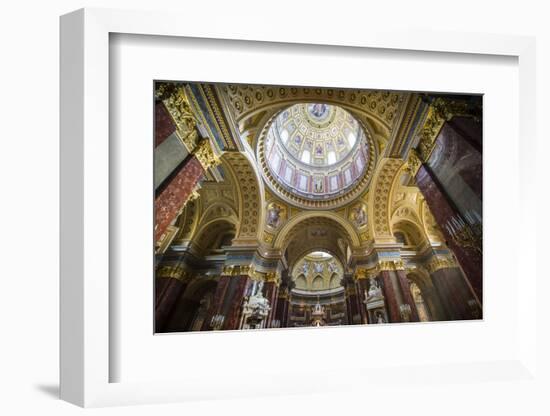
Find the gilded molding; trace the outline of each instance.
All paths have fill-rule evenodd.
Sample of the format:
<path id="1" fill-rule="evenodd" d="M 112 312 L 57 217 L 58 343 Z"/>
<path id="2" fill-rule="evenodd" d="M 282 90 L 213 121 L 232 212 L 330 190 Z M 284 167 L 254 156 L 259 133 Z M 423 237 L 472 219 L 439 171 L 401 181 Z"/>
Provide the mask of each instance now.
<path id="1" fill-rule="evenodd" d="M 378 265 L 380 271 L 390 271 L 401 270 L 405 270 L 405 268 L 403 260 L 399 259 L 400 260 L 380 261 Z"/>
<path id="2" fill-rule="evenodd" d="M 265 182 L 270 190 L 286 203 L 293 205 L 302 209 L 318 209 L 323 210 L 340 208 L 352 202 L 354 202 L 363 195 L 370 185 L 377 162 L 374 143 L 370 130 L 361 120 L 357 120 L 364 130 L 366 138 L 368 141 L 368 155 L 367 166 L 363 175 L 357 179 L 355 184 L 348 189 L 343 194 L 334 196 L 328 199 L 312 200 L 306 197 L 298 195 L 286 189 L 273 174 L 268 167 L 268 160 L 266 156 L 265 139 L 270 127 L 274 121 L 275 116 L 265 124 L 259 135 L 256 152 L 259 168 Z"/>
<path id="3" fill-rule="evenodd" d="M 437 257 L 433 257 L 426 262 L 425 266 L 430 274 L 435 272 L 441 269 L 453 268 L 458 267 L 457 261 L 452 257 L 443 257 L 445 258 Z"/>
<path id="4" fill-rule="evenodd" d="M 169 265 L 159 266 L 155 274 L 156 278 L 173 278 L 182 282 L 188 280 L 192 274 L 190 272 L 184 269 L 184 267 L 178 264 L 179 265 Z"/>
<path id="5" fill-rule="evenodd" d="M 156 254 L 164 253 L 170 245 L 174 239 L 180 229 L 174 225 L 169 225 L 156 243 Z"/>
<path id="6" fill-rule="evenodd" d="M 406 169 L 409 174 L 413 177 L 415 176 L 419 169 L 422 163 L 422 161 L 418 153 L 415 149 L 411 149 L 408 156 L 407 163 L 407 167 Z"/>
<path id="7" fill-rule="evenodd" d="M 190 153 L 194 150 L 199 136 L 196 126 L 196 120 L 193 114 L 183 86 L 177 86 L 172 92 L 163 102 L 166 108 L 170 114 L 176 125 L 176 131 L 179 138 Z"/>
<path id="8" fill-rule="evenodd" d="M 224 276 L 236 277 L 239 276 L 245 276 L 254 277 L 254 268 L 248 265 L 228 265 L 224 266 L 221 275 Z"/>
<path id="9" fill-rule="evenodd" d="M 434 106 L 431 104 L 425 122 L 419 134 L 420 138 L 418 146 L 418 154 L 420 158 L 424 162 L 428 160 L 433 148 L 438 135 L 446 120 L 441 116 L 441 112 L 435 110 Z"/>
<path id="10" fill-rule="evenodd" d="M 418 152 L 421 160 L 425 162 L 429 159 L 437 138 L 445 122 L 450 120 L 456 116 L 466 116 L 478 118 L 475 112 L 465 101 L 451 100 L 441 98 L 437 98 L 431 102 L 425 122 L 420 134 L 420 138 L 418 146 Z"/>

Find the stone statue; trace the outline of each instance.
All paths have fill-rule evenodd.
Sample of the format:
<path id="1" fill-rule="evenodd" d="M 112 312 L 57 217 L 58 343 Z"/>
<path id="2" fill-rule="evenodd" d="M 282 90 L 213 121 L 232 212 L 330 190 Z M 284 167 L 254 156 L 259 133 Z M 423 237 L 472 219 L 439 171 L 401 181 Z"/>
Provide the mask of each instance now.
<path id="1" fill-rule="evenodd" d="M 263 281 L 259 281 L 256 287 L 256 291 L 254 295 L 255 296 L 262 296 L 263 287 L 264 283 Z"/>
<path id="2" fill-rule="evenodd" d="M 382 295 L 381 290 L 381 289 L 376 278 L 371 278 L 368 293 L 368 297 L 373 297 L 378 296 L 378 297 Z"/>
<path id="3" fill-rule="evenodd" d="M 377 322 L 375 323 L 379 324 L 382 323 L 386 323 L 386 322 L 382 313 L 381 312 L 377 312 L 376 314 Z"/>

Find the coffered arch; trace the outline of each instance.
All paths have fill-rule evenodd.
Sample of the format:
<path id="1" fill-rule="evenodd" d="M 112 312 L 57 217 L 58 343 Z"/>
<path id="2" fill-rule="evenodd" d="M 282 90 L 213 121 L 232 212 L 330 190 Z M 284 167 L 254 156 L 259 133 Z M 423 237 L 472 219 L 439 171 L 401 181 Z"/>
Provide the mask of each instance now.
<path id="1" fill-rule="evenodd" d="M 382 91 L 371 91 L 356 89 L 295 87 L 289 86 L 278 86 L 246 85 L 228 84 L 223 89 L 233 110 L 236 120 L 242 128 L 246 126 L 251 118 L 274 111 L 278 108 L 301 102 L 321 102 L 341 106 L 351 111 L 364 115 L 378 130 L 382 130 L 389 137 L 399 117 L 405 101 L 409 94 L 396 92 Z"/>
<path id="2" fill-rule="evenodd" d="M 255 245 L 259 240 L 263 230 L 265 211 L 263 207 L 265 204 L 265 198 L 264 185 L 252 160 L 251 156 L 244 152 L 226 152 L 222 157 L 228 164 L 228 170 L 232 176 L 237 189 L 238 199 L 238 211 L 239 221 L 235 240 L 253 242 Z"/>
<path id="3" fill-rule="evenodd" d="M 369 200 L 368 206 L 369 214 L 369 230 L 374 239 L 393 241 L 391 229 L 391 211 L 393 190 L 400 178 L 401 169 L 404 165 L 404 160 L 396 158 L 385 158 L 380 161 L 377 169 L 374 175 L 368 200 Z"/>

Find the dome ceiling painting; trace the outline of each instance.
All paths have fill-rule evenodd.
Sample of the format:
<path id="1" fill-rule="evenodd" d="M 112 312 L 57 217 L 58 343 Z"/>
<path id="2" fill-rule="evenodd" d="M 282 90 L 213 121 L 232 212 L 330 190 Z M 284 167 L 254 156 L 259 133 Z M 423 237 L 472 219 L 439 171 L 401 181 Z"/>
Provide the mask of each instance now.
<path id="1" fill-rule="evenodd" d="M 366 175 L 371 157 L 369 150 L 369 141 L 363 127 L 352 114 L 339 106 L 323 103 L 299 103 L 286 108 L 279 112 L 271 122 L 259 147 L 260 157 L 266 162 L 264 171 L 268 183 L 279 195 L 283 189 L 282 196 L 291 195 L 299 200 L 320 201 L 330 201 L 342 196 L 357 185 Z"/>

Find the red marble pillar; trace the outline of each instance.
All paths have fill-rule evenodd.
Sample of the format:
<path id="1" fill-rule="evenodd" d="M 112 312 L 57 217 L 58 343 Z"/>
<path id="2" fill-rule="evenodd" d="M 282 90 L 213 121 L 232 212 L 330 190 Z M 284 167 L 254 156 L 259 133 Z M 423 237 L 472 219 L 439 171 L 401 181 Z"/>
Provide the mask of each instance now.
<path id="1" fill-rule="evenodd" d="M 275 320 L 279 320 L 281 328 L 286 326 L 287 322 L 288 306 L 289 308 L 288 295 L 286 289 L 280 289 L 278 293 L 277 304 L 275 314 Z"/>
<path id="2" fill-rule="evenodd" d="M 448 245 L 454 253 L 479 301 L 482 301 L 482 258 L 481 253 L 474 249 L 458 245 L 448 231 L 443 225 L 447 223 L 457 212 L 452 203 L 447 198 L 445 193 L 441 188 L 437 180 L 426 166 L 422 165 L 419 169 L 416 176 L 416 183 L 426 200 L 431 211 L 446 239 Z"/>
<path id="3" fill-rule="evenodd" d="M 159 145 L 167 138 L 176 131 L 176 126 L 171 116 L 162 101 L 157 101 L 155 104 L 155 117 L 154 132 L 155 148 Z"/>
<path id="4" fill-rule="evenodd" d="M 166 326 L 179 299 L 187 287 L 187 283 L 175 278 L 157 278 L 155 285 L 156 294 L 155 311 L 155 332 L 163 332 L 166 328 Z"/>
<path id="5" fill-rule="evenodd" d="M 271 308 L 267 320 L 266 327 L 271 329 L 272 325 L 272 321 L 275 319 L 277 306 L 278 302 L 277 302 L 279 290 L 277 283 L 273 281 L 269 281 L 264 284 L 265 292 L 265 298 L 268 299 Z"/>
<path id="6" fill-rule="evenodd" d="M 230 282 L 226 295 L 225 316 L 224 326 L 223 329 L 230 330 L 238 329 L 239 326 L 244 298 L 247 292 L 248 286 L 250 282 L 248 275 L 240 275 L 238 276 L 232 276 Z"/>
<path id="7" fill-rule="evenodd" d="M 411 293 L 410 289 L 410 285 L 404 270 L 398 270 L 396 271 L 401 292 L 402 296 L 404 302 L 410 305 L 411 309 L 411 322 L 419 322 L 419 318 L 417 308 Z"/>
<path id="8" fill-rule="evenodd" d="M 394 287 L 391 277 L 391 271 L 381 271 L 379 277 L 382 283 L 382 287 L 388 311 L 389 319 L 391 323 L 401 322 L 401 317 L 399 307 L 396 296 L 395 290 L 399 288 Z"/>
<path id="9" fill-rule="evenodd" d="M 348 284 L 346 288 L 346 304 L 348 312 L 348 324 L 361 324 L 360 306 L 358 297 L 356 292 L 355 285 Z M 359 319 L 356 318 L 359 317 Z"/>
<path id="10" fill-rule="evenodd" d="M 447 315 L 450 320 L 457 320 L 474 319 L 469 302 L 475 301 L 469 289 L 461 271 L 459 268 L 445 268 L 434 271 L 431 275 L 434 286 L 440 301 Z"/>
<path id="11" fill-rule="evenodd" d="M 214 316 L 222 313 L 222 310 L 226 293 L 232 276 L 222 275 L 219 279 L 214 295 L 211 306 L 208 312 L 205 320 L 202 327 L 201 331 L 212 330 L 211 321 Z"/>
<path id="12" fill-rule="evenodd" d="M 167 179 L 167 185 L 162 188 L 155 200 L 155 242 L 160 240 L 166 229 L 176 217 L 196 186 L 203 177 L 205 172 L 199 160 L 194 155 L 183 162 L 181 166 L 177 168 L 177 172 L 170 178 Z"/>

